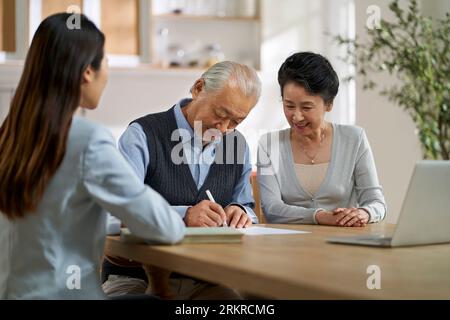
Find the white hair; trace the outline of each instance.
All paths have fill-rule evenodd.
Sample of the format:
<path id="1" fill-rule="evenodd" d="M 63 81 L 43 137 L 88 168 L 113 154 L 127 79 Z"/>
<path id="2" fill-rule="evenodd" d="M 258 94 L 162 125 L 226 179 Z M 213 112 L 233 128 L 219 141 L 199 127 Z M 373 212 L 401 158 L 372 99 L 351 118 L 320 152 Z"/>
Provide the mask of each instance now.
<path id="1" fill-rule="evenodd" d="M 255 70 L 252 68 L 243 64 L 229 61 L 223 61 L 225 62 L 220 62 L 214 65 L 205 72 L 201 77 L 204 81 L 204 88 L 206 92 L 211 92 L 218 91 L 224 88 L 226 84 L 230 83 L 237 86 L 243 93 L 247 97 L 255 97 L 259 99 L 261 92 L 261 82 Z"/>

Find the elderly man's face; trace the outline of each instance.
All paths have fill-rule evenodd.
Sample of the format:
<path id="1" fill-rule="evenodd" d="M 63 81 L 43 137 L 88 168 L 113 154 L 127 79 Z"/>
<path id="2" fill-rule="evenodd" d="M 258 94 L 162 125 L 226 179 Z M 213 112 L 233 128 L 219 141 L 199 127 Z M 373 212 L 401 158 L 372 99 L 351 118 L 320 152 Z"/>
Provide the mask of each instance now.
<path id="1" fill-rule="evenodd" d="M 223 134 L 239 125 L 248 115 L 257 102 L 256 97 L 246 97 L 239 88 L 232 85 L 227 85 L 221 90 L 217 92 L 206 92 L 203 87 L 203 81 L 199 80 L 195 85 L 192 92 L 193 100 L 192 106 L 194 119 L 189 120 L 201 121 L 202 125 L 203 133 L 210 129 L 217 129 Z"/>

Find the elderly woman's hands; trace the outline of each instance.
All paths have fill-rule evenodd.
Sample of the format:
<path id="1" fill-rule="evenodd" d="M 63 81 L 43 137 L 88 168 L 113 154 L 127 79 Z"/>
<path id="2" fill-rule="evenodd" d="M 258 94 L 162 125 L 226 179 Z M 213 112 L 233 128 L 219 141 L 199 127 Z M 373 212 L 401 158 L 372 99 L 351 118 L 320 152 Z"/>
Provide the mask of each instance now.
<path id="1" fill-rule="evenodd" d="M 363 209 L 353 208 L 339 208 L 331 212 L 329 211 L 319 211 L 316 215 L 316 221 L 321 225 L 326 225 L 346 227 L 365 227 L 369 221 L 370 217 L 367 211 Z"/>
<path id="2" fill-rule="evenodd" d="M 348 227 L 365 227 L 369 221 L 370 217 L 368 212 L 366 210 L 358 208 L 339 208 L 335 210 L 334 209 L 333 214 L 337 217 L 337 226 Z"/>

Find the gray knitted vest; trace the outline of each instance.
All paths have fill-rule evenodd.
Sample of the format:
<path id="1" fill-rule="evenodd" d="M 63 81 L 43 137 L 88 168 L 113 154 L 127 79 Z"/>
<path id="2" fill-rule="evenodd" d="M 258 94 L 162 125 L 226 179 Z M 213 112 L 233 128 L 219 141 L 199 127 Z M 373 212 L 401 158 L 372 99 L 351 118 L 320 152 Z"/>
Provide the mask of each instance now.
<path id="1" fill-rule="evenodd" d="M 207 178 L 199 191 L 187 163 L 176 164 L 172 161 L 171 154 L 176 145 L 183 157 L 183 148 L 179 148 L 181 144 L 181 138 L 176 141 L 171 141 L 172 133 L 178 129 L 173 108 L 165 112 L 149 115 L 133 121 L 141 125 L 147 138 L 150 157 L 150 163 L 146 173 L 144 182 L 159 193 L 172 205 L 182 205 L 191 206 L 195 205 L 203 200 L 207 200 L 206 190 L 210 190 L 214 197 L 216 202 L 225 207 L 231 203 L 234 188 L 242 176 L 246 144 L 245 139 L 238 131 L 223 136 L 221 142 L 216 147 L 215 160 L 211 166 Z"/>

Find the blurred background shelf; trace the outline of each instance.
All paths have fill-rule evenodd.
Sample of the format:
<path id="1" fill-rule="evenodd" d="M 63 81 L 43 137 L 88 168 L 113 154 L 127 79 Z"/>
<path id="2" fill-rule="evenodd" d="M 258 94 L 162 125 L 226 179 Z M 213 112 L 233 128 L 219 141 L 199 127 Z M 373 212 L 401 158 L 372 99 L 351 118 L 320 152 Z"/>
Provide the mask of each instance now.
<path id="1" fill-rule="evenodd" d="M 223 60 L 232 60 L 249 65 L 259 70 L 261 69 L 261 5 L 260 0 L 210 0 L 206 1 L 198 0 L 175 1 L 153 0 L 151 8 L 151 63 L 164 67 L 178 66 L 184 68 L 189 67 L 202 68 L 206 69 L 217 62 Z"/>
<path id="2" fill-rule="evenodd" d="M 168 13 L 166 14 L 155 14 L 154 13 L 153 18 L 158 19 L 162 19 L 185 20 L 196 20 L 200 21 L 205 20 L 216 20 L 221 21 L 219 20 L 230 21 L 239 21 L 258 22 L 260 18 L 254 17 L 232 16 L 228 16 L 206 15 L 200 15 L 184 14 Z"/>
<path id="3" fill-rule="evenodd" d="M 0 63 L 9 60 L 23 60 L 34 33 L 42 20 L 52 14 L 60 12 L 84 12 L 105 34 L 107 39 L 105 49 L 112 67 L 137 67 L 144 64 L 163 67 L 163 71 L 169 67 L 205 69 L 221 60 L 231 60 L 247 64 L 259 70 L 261 69 L 261 42 L 262 37 L 261 8 L 261 0 L 103 0 L 0 0 Z M 19 12 L 28 12 L 27 16 Z"/>

